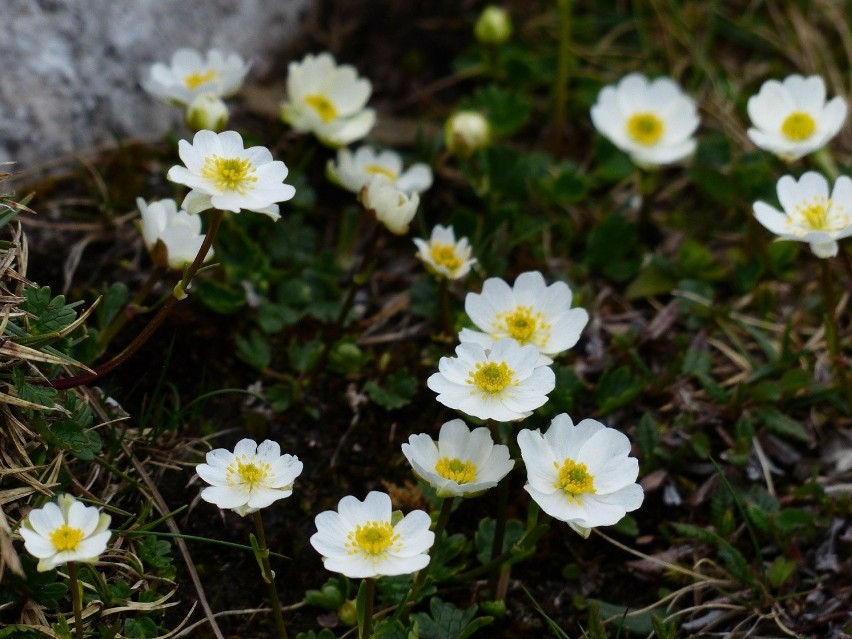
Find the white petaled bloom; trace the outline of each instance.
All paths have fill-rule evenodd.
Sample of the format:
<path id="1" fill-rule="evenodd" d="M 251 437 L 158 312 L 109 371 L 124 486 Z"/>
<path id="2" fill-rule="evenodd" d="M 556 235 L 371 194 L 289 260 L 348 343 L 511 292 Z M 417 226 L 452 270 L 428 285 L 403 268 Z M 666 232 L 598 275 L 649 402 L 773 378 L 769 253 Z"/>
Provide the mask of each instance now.
<path id="1" fill-rule="evenodd" d="M 112 517 L 103 513 L 95 506 L 87 506 L 70 495 L 65 494 L 58 497 L 57 503 L 50 502 L 41 508 L 32 510 L 19 528 L 19 532 L 24 540 L 26 550 L 39 560 L 36 570 L 43 572 L 69 562 L 94 562 L 106 549 L 111 533 L 108 528 Z"/>
<path id="2" fill-rule="evenodd" d="M 147 203 L 141 198 L 137 198 L 137 206 L 141 214 L 141 230 L 145 244 L 155 264 L 177 270 L 181 270 L 188 264 L 192 264 L 206 237 L 202 232 L 200 217 L 178 209 L 174 200 L 168 199 Z M 211 247 L 203 261 L 211 259 L 214 253 Z"/>
<path id="3" fill-rule="evenodd" d="M 654 166 L 677 162 L 693 153 L 697 144 L 692 135 L 700 124 L 695 102 L 682 91 L 678 84 L 667 76 L 651 80 L 638 73 L 631 73 L 622 78 L 616 86 L 608 85 L 601 90 L 591 110 L 591 119 L 596 129 L 616 146 L 629 155 L 636 164 L 642 166 Z"/>
<path id="4" fill-rule="evenodd" d="M 294 481 L 302 473 L 303 465 L 297 457 L 289 454 L 281 455 L 279 444 L 268 439 L 259 444 L 248 438 L 239 441 L 232 452 L 225 449 L 216 449 L 207 453 L 205 462 L 196 467 L 197 474 L 210 485 L 201 492 L 202 499 L 223 509 L 230 509 L 242 516 L 252 513 L 292 494 Z"/>
<path id="5" fill-rule="evenodd" d="M 469 157 L 479 150 L 489 146 L 491 139 L 491 127 L 486 117 L 478 111 L 459 111 L 451 116 L 445 124 L 444 131 L 445 144 L 450 154 L 462 157 Z"/>
<path id="6" fill-rule="evenodd" d="M 555 375 L 548 366 L 538 366 L 539 354 L 538 349 L 531 345 L 522 346 L 512 339 L 497 340 L 488 351 L 477 343 L 462 343 L 456 347 L 456 357 L 442 357 L 439 362 L 439 371 L 428 378 L 426 386 L 438 393 L 437 400 L 444 405 L 481 419 L 493 419 L 497 421 L 514 421 L 524 419 L 548 400 L 547 395 L 555 388 Z"/>
<path id="7" fill-rule="evenodd" d="M 362 146 L 354 154 L 344 147 L 338 150 L 336 163 L 332 160 L 328 161 L 326 172 L 329 179 L 347 190 L 357 194 L 375 177 L 382 177 L 386 179 L 398 189 L 408 194 L 422 193 L 432 185 L 433 177 L 430 167 L 423 163 L 416 163 L 403 172 L 403 162 L 400 155 L 390 150 L 376 152 L 372 147 Z"/>
<path id="8" fill-rule="evenodd" d="M 542 510 L 556 519 L 563 521 L 584 537 L 588 537 L 592 527 L 614 525 L 628 512 L 638 509 L 643 502 L 644 494 L 640 485 L 635 482 L 638 475 L 638 460 L 629 456 L 631 446 L 627 436 L 592 419 L 585 419 L 575 426 L 569 416 L 563 413 L 555 417 L 546 433 L 526 429 L 519 432 L 518 442 L 528 475 L 528 482 L 525 488 Z"/>
<path id="9" fill-rule="evenodd" d="M 205 93 L 197 96 L 191 101 L 187 108 L 185 119 L 187 125 L 192 131 L 209 130 L 216 132 L 223 131 L 228 122 L 229 114 L 227 106 L 221 98 L 209 93 Z"/>
<path id="10" fill-rule="evenodd" d="M 158 99 L 170 104 L 184 106 L 189 104 L 195 97 L 206 93 L 222 98 L 234 95 L 241 87 L 250 66 L 236 53 L 227 54 L 215 49 L 210 50 L 204 55 L 193 49 L 184 48 L 175 52 L 172 56 L 170 66 L 159 62 L 152 65 L 147 78 L 142 81 L 143 88 Z"/>
<path id="11" fill-rule="evenodd" d="M 754 128 L 748 128 L 747 135 L 755 145 L 778 156 L 786 161 L 792 161 L 821 148 L 840 131 L 846 118 L 847 104 L 839 95 L 826 103 L 826 86 L 821 76 L 805 77 L 794 73 L 782 81 L 770 80 L 763 83 L 757 95 L 750 97 L 747 104 L 747 111 Z"/>
<path id="12" fill-rule="evenodd" d="M 394 525 L 391 500 L 387 494 L 374 491 L 368 494 L 363 502 L 352 496 L 346 496 L 340 500 L 337 511 L 325 511 L 315 517 L 317 531 L 310 539 L 310 543 L 322 557 L 325 568 L 352 578 L 367 578 L 409 574 L 425 568 L 429 562 L 428 551 L 434 543 L 434 533 L 430 531 L 431 518 L 426 512 L 419 510 L 412 511 Z"/>
<path id="13" fill-rule="evenodd" d="M 378 222 L 382 223 L 388 230 L 397 235 L 402 235 L 408 232 L 410 224 L 416 213 L 419 203 L 419 197 L 417 193 L 407 194 L 382 177 L 375 177 L 360 191 L 359 198 L 364 208 L 372 213 Z"/>
<path id="14" fill-rule="evenodd" d="M 777 194 L 784 213 L 761 201 L 755 202 L 753 208 L 756 219 L 766 228 L 779 236 L 780 240 L 795 240 L 809 243 L 813 253 L 820 258 L 835 257 L 838 252 L 838 240 L 852 236 L 852 179 L 846 176 L 839 177 L 829 195 L 829 183 L 824 176 L 816 172 L 805 172 L 797 182 L 791 175 L 784 176 L 777 182 Z"/>
<path id="15" fill-rule="evenodd" d="M 477 260 L 471 257 L 471 250 L 467 238 L 462 238 L 457 241 L 452 226 L 445 227 L 437 224 L 433 229 L 429 241 L 416 237 L 413 240 L 418 249 L 416 256 L 423 261 L 427 269 L 436 276 L 448 279 L 459 279 L 467 275 Z"/>
<path id="16" fill-rule="evenodd" d="M 419 478 L 433 487 L 439 497 L 473 497 L 495 486 L 514 466 L 507 446 L 494 443 L 488 428 L 479 427 L 471 431 L 461 419 L 454 419 L 442 425 L 437 443 L 425 434 L 411 435 L 408 443 L 402 444 L 402 452 Z"/>
<path id="17" fill-rule="evenodd" d="M 523 345 L 534 345 L 541 354 L 539 365 L 552 363 L 551 357 L 574 346 L 589 319 L 587 311 L 581 308 L 571 308 L 572 292 L 565 282 L 556 282 L 548 286 L 540 272 L 533 271 L 523 273 L 517 277 L 512 288 L 501 278 L 486 279 L 481 294 L 468 293 L 465 300 L 465 311 L 480 331 L 464 328 L 459 335 L 461 343 L 474 342 L 488 349 L 496 340 L 510 338 Z"/>
<path id="18" fill-rule="evenodd" d="M 188 186 L 192 189 L 182 202 L 182 208 L 193 214 L 212 208 L 238 212 L 244 209 L 265 214 L 276 220 L 280 217 L 277 203 L 291 199 L 295 193 L 295 187 L 283 183 L 289 172 L 283 161 L 274 161 L 267 147 L 256 146 L 245 149 L 241 135 L 233 130 L 217 133 L 207 130 L 196 132 L 191 143 L 185 140 L 179 141 L 179 155 L 185 166 L 176 165 L 170 169 L 167 176 L 169 180 Z"/>
<path id="19" fill-rule="evenodd" d="M 291 62 L 288 67 L 287 90 L 287 99 L 281 106 L 281 119 L 300 132 L 312 132 L 325 145 L 335 147 L 345 146 L 366 136 L 375 124 L 376 118 L 375 111 L 365 107 L 372 90 L 369 80 L 359 77 L 355 68 L 350 65 L 338 65 L 330 53 L 322 53 L 318 55 L 308 55 L 300 62 Z"/>

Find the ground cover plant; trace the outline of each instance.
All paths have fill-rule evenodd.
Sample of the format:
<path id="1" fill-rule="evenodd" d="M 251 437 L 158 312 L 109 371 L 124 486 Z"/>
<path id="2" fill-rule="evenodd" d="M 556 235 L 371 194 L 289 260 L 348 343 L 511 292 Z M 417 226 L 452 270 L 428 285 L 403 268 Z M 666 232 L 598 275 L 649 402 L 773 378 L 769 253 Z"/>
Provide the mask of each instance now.
<path id="1" fill-rule="evenodd" d="M 852 138 L 847 121 L 852 47 L 842 3 L 559 2 L 330 4 L 320 6 L 310 40 L 261 82 L 237 51 L 182 51 L 138 72 L 155 108 L 181 108 L 187 125 L 159 143 L 123 142 L 70 163 L 63 174 L 5 168 L 0 202 L 2 335 L 0 342 L 0 638 L 59 637 L 424 637 L 842 637 L 852 633 L 850 571 L 850 283 L 852 276 Z"/>

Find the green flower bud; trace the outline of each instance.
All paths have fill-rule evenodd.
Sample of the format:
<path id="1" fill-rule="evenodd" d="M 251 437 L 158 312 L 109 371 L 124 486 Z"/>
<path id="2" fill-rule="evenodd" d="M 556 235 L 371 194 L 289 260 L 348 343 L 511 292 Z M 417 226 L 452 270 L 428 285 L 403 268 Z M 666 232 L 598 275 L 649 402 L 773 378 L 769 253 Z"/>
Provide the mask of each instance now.
<path id="1" fill-rule="evenodd" d="M 224 130 L 228 122 L 229 112 L 225 103 L 218 97 L 212 94 L 204 93 L 195 97 L 187 108 L 186 117 L 186 124 L 192 131 L 210 130 L 218 133 Z"/>
<path id="2" fill-rule="evenodd" d="M 509 13 L 501 7 L 494 5 L 489 5 L 482 12 L 475 25 L 474 31 L 476 39 L 483 44 L 493 46 L 498 46 L 505 43 L 510 37 L 513 29 L 511 19 Z"/>
<path id="3" fill-rule="evenodd" d="M 491 132 L 490 124 L 484 115 L 476 111 L 461 111 L 456 113 L 447 120 L 444 131 L 447 150 L 453 155 L 463 157 L 469 157 L 479 150 L 486 147 L 490 144 Z"/>

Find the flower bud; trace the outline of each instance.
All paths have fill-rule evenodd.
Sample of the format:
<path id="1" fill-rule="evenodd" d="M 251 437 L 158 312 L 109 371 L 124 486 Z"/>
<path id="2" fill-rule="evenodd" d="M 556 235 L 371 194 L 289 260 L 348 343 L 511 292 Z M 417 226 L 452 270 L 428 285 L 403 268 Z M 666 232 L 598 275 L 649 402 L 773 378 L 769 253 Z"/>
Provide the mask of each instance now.
<path id="1" fill-rule="evenodd" d="M 488 120 L 480 113 L 476 111 L 460 111 L 451 116 L 446 122 L 444 131 L 446 147 L 451 154 L 462 157 L 469 157 L 479 150 L 490 144 L 491 132 Z"/>
<path id="2" fill-rule="evenodd" d="M 509 13 L 501 7 L 494 5 L 489 5 L 483 11 L 475 24 L 474 33 L 477 40 L 483 44 L 493 46 L 498 46 L 505 43 L 510 37 L 512 32 L 512 23 Z"/>
<path id="3" fill-rule="evenodd" d="M 218 133 L 224 130 L 228 122 L 229 112 L 225 103 L 218 97 L 209 93 L 197 95 L 188 106 L 186 114 L 186 124 L 192 131 L 211 130 Z"/>
<path id="4" fill-rule="evenodd" d="M 398 235 L 402 235 L 408 232 L 410 223 L 416 213 L 419 203 L 419 197 L 416 193 L 409 195 L 398 189 L 389 181 L 380 177 L 372 179 L 368 185 L 362 188 L 359 197 L 363 206 L 374 215 L 377 221 L 381 223 L 391 232 Z"/>
<path id="5" fill-rule="evenodd" d="M 357 608 L 356 602 L 353 600 L 346 600 L 337 610 L 338 619 L 345 625 L 350 626 L 354 626 L 358 623 Z"/>

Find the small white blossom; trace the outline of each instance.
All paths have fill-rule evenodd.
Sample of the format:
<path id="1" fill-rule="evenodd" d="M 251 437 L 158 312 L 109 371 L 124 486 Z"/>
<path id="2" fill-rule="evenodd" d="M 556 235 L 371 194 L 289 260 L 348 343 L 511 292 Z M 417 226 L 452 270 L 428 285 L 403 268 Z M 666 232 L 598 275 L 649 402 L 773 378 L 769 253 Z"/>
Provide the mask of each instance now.
<path id="1" fill-rule="evenodd" d="M 588 537 L 591 528 L 616 524 L 625 514 L 640 507 L 645 496 L 641 486 L 635 483 L 639 468 L 637 459 L 629 456 L 631 446 L 627 436 L 592 419 L 585 419 L 575 426 L 569 416 L 563 413 L 555 417 L 546 433 L 526 429 L 519 432 L 518 442 L 528 475 L 528 482 L 525 488 L 542 510 L 556 519 L 563 521 L 584 537 Z"/>
<path id="2" fill-rule="evenodd" d="M 259 445 L 253 440 L 245 438 L 239 441 L 232 453 L 226 449 L 216 449 L 207 453 L 206 462 L 198 465 L 195 472 L 210 485 L 201 492 L 202 499 L 223 509 L 230 509 L 242 516 L 252 513 L 292 494 L 294 481 L 302 473 L 303 465 L 297 457 L 289 454 L 281 455 L 279 444 L 267 439 Z"/>
<path id="3" fill-rule="evenodd" d="M 229 117 L 229 110 L 222 99 L 210 93 L 204 93 L 195 97 L 190 103 L 187 108 L 185 119 L 187 125 L 192 131 L 209 130 L 220 132 L 226 127 Z"/>
<path id="4" fill-rule="evenodd" d="M 191 144 L 185 140 L 179 141 L 179 155 L 185 166 L 176 165 L 170 169 L 167 176 L 169 180 L 188 186 L 192 189 L 182 202 L 182 208 L 193 214 L 212 208 L 238 212 L 243 209 L 268 215 L 276 221 L 280 216 L 277 203 L 291 199 L 295 193 L 294 187 L 283 183 L 289 171 L 282 161 L 274 161 L 267 147 L 256 146 L 245 149 L 241 135 L 234 131 L 226 131 L 218 134 L 208 130 L 203 130 L 196 133 Z"/>
<path id="5" fill-rule="evenodd" d="M 141 214 L 141 230 L 145 244 L 155 264 L 177 270 L 181 270 L 188 264 L 193 262 L 205 238 L 201 228 L 200 216 L 188 214 L 185 210 L 179 210 L 174 200 L 168 199 L 147 203 L 141 198 L 137 198 L 137 206 Z M 211 259 L 214 253 L 211 247 L 203 261 Z"/>
<path id="6" fill-rule="evenodd" d="M 371 212 L 378 222 L 382 223 L 388 230 L 397 235 L 402 235 L 408 232 L 410 224 L 416 213 L 419 203 L 419 197 L 417 193 L 409 195 L 404 192 L 382 177 L 375 177 L 360 191 L 360 200 L 365 209 Z"/>
<path id="7" fill-rule="evenodd" d="M 512 288 L 501 278 L 490 278 L 485 281 L 481 294 L 468 293 L 465 300 L 465 311 L 480 331 L 464 328 L 459 335 L 460 342 L 476 342 L 487 349 L 497 340 L 510 338 L 523 345 L 530 344 L 536 347 L 541 353 L 540 365 L 552 363 L 551 357 L 574 346 L 589 319 L 587 311 L 581 308 L 571 308 L 572 292 L 565 282 L 556 282 L 548 286 L 540 272 L 533 271 L 523 273 L 517 277 Z"/>
<path id="8" fill-rule="evenodd" d="M 423 261 L 427 269 L 436 276 L 448 279 L 459 279 L 467 275 L 477 260 L 471 257 L 471 250 L 467 238 L 462 238 L 456 241 L 453 226 L 445 227 L 437 224 L 433 229 L 429 241 L 416 237 L 413 240 L 418 249 L 416 256 Z"/>
<path id="9" fill-rule="evenodd" d="M 227 54 L 215 49 L 209 50 L 205 56 L 192 49 L 185 48 L 177 51 L 172 55 L 171 64 L 156 63 L 151 67 L 148 77 L 141 82 L 145 90 L 160 100 L 173 105 L 186 106 L 196 97 L 205 93 L 221 98 L 232 96 L 239 90 L 250 67 L 240 56 L 234 53 Z"/>
<path id="10" fill-rule="evenodd" d="M 416 163 L 403 172 L 403 162 L 401 156 L 395 152 L 388 150 L 377 152 L 370 146 L 361 146 L 354 154 L 344 147 L 338 150 L 336 163 L 332 160 L 328 161 L 326 172 L 331 180 L 347 190 L 357 194 L 375 177 L 384 177 L 398 189 L 408 194 L 422 193 L 432 185 L 433 177 L 430 167 L 422 163 Z"/>
<path id="11" fill-rule="evenodd" d="M 340 500 L 337 511 L 324 511 L 315 518 L 317 531 L 310 539 L 311 546 L 322 555 L 325 568 L 352 578 L 367 578 L 409 574 L 425 568 L 429 562 L 428 551 L 434 543 L 434 533 L 430 531 L 431 518 L 425 511 L 413 510 L 397 523 L 393 524 L 391 499 L 387 494 L 373 491 L 369 493 L 363 502 L 352 496 L 346 496 Z"/>
<path id="12" fill-rule="evenodd" d="M 676 162 L 693 153 L 697 144 L 693 135 L 699 124 L 699 119 L 696 105 L 671 78 L 663 77 L 650 81 L 642 74 L 632 73 L 623 77 L 616 86 L 608 85 L 601 90 L 591 112 L 591 119 L 596 129 L 616 146 L 629 155 L 635 163 L 641 166 L 655 166 Z"/>
<path id="13" fill-rule="evenodd" d="M 40 561 L 36 567 L 39 572 L 47 571 L 67 562 L 81 562 L 92 563 L 105 551 L 111 534 L 109 527 L 111 517 L 107 514 L 102 514 L 97 507 L 87 506 L 70 495 L 64 494 L 58 497 L 57 503 L 49 502 L 44 507 L 32 510 L 19 528 L 19 532 L 24 540 L 26 550 Z"/>
<path id="14" fill-rule="evenodd" d="M 797 182 L 791 175 L 784 176 L 777 182 L 777 193 L 784 213 L 761 201 L 755 202 L 753 206 L 755 218 L 766 228 L 784 240 L 795 240 L 809 243 L 814 254 L 821 258 L 834 257 L 838 252 L 837 240 L 852 236 L 852 179 L 844 175 L 838 178 L 830 195 L 828 180 L 818 172 L 806 172 Z"/>
<path id="15" fill-rule="evenodd" d="M 437 443 L 425 434 L 411 435 L 408 443 L 402 444 L 402 452 L 419 478 L 433 487 L 439 497 L 470 497 L 478 495 L 495 486 L 514 466 L 507 446 L 494 443 L 488 428 L 479 427 L 471 431 L 461 419 L 454 419 L 442 425 Z"/>
<path id="16" fill-rule="evenodd" d="M 439 371 L 428 378 L 426 386 L 438 393 L 437 401 L 445 405 L 481 419 L 493 419 L 497 421 L 514 421 L 526 418 L 537 408 L 546 403 L 548 394 L 555 388 L 555 375 L 548 366 L 538 366 L 539 354 L 538 349 L 531 345 L 522 346 L 512 339 L 497 340 L 488 351 L 477 343 L 462 343 L 456 347 L 456 357 L 442 357 L 439 362 Z"/>
<path id="17" fill-rule="evenodd" d="M 365 107 L 371 93 L 371 82 L 359 77 L 355 68 L 350 65 L 338 65 L 330 53 L 322 53 L 318 55 L 308 55 L 300 62 L 291 62 L 288 67 L 287 90 L 287 99 L 281 106 L 281 118 L 298 132 L 312 132 L 323 144 L 334 147 L 344 146 L 362 138 L 372 129 L 376 120 L 375 111 Z"/>
<path id="18" fill-rule="evenodd" d="M 826 86 L 821 76 L 805 77 L 794 73 L 782 81 L 774 80 L 765 81 L 757 94 L 749 98 L 746 110 L 753 125 L 746 133 L 755 145 L 778 156 L 788 162 L 820 149 L 841 130 L 846 117 L 847 105 L 839 95 L 826 103 Z"/>
<path id="19" fill-rule="evenodd" d="M 479 150 L 489 146 L 491 139 L 491 127 L 486 117 L 478 111 L 471 111 L 460 111 L 452 115 L 445 124 L 444 131 L 445 144 L 450 154 L 461 157 L 469 157 Z"/>

